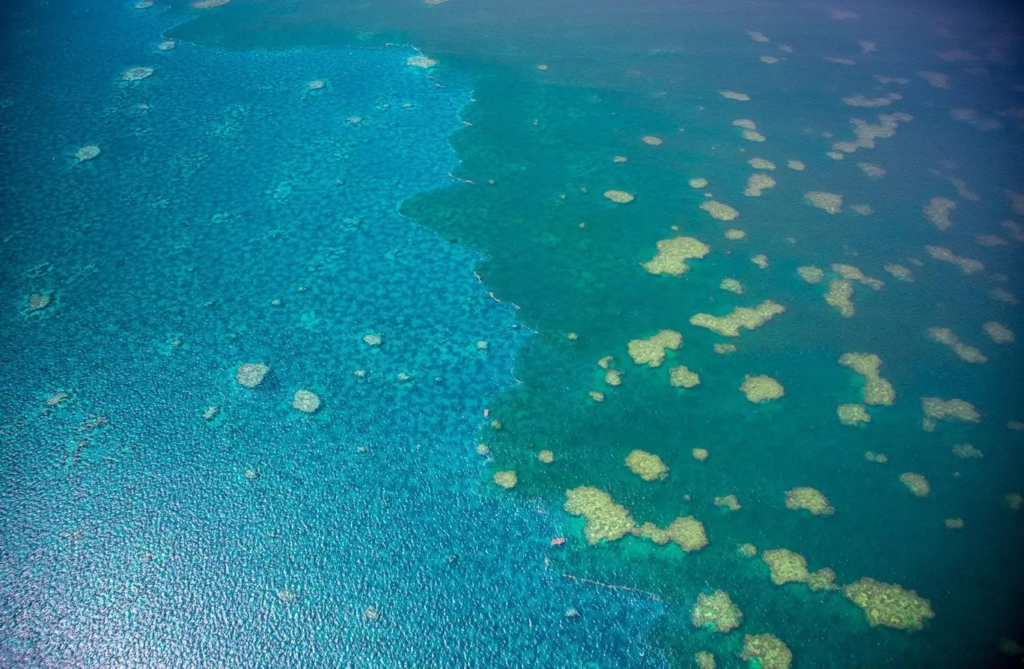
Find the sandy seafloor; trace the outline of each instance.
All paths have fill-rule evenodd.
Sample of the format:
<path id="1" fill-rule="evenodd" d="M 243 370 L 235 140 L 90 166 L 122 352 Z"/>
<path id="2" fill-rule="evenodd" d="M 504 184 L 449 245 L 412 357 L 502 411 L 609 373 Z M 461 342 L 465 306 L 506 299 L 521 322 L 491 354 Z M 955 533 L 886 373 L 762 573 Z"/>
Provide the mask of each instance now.
<path id="1" fill-rule="evenodd" d="M 1024 492 L 1024 387 L 1021 383 L 1023 200 L 1024 94 L 1019 15 L 1005 6 L 948 3 L 674 2 L 349 2 L 240 0 L 198 12 L 178 0 L 144 9 L 111 2 L 27 5 L 15 13 L 2 71 L 2 485 L 3 545 L 0 662 L 47 666 L 695 666 L 695 652 L 713 652 L 719 667 L 740 667 L 745 635 L 774 634 L 793 651 L 792 667 L 1019 667 L 1024 517 L 1007 496 Z M 916 632 L 875 626 L 840 591 L 810 592 L 804 583 L 773 585 L 765 562 L 736 553 L 745 544 L 800 552 L 813 570 L 831 568 L 840 587 L 867 576 L 917 592 L 935 613 Z M 638 524 L 692 515 L 703 523 L 709 545 L 691 553 L 631 536 L 588 546 L 582 520 L 561 512 L 566 489 L 594 485 L 628 508 Z M 864 383 L 836 360 L 845 352 L 877 353 L 897 395 L 892 406 L 869 406 L 870 425 L 840 425 L 836 406 L 859 401 Z M 698 311 L 719 315 L 771 299 L 787 311 L 733 339 L 688 323 Z M 692 626 L 689 613 L 699 594 L 725 589 L 743 612 L 743 624 L 727 635 Z M 687 234 L 711 246 L 681 277 L 644 272 L 659 241 Z M 854 134 L 851 120 L 906 113 L 892 134 L 837 160 L 825 153 Z M 823 301 L 836 262 L 855 266 L 885 286 L 854 285 L 852 318 Z M 627 343 L 666 329 L 680 331 L 684 343 L 656 369 L 630 361 Z M 922 396 L 969 400 L 981 419 L 922 428 Z M 644 482 L 622 464 L 635 447 L 660 455 L 670 471 L 665 481 Z M 835 513 L 818 516 L 785 508 L 785 492 L 800 485 L 823 491 Z M 747 374 L 768 374 L 785 386 L 783 399 L 752 405 L 738 389 Z M 925 334 L 945 326 L 988 360 L 970 364 Z M 272 372 L 256 390 L 240 389 L 233 375 L 241 362 L 267 362 Z M 831 215 L 802 201 L 808 190 L 843 194 L 843 212 Z M 297 388 L 318 392 L 325 405 L 311 417 L 288 406 Z M 950 226 L 940 230 L 922 210 L 935 196 L 951 199 Z M 985 265 L 971 274 L 927 254 L 936 245 Z M 697 388 L 670 388 L 667 368 L 684 364 L 701 376 Z M 710 197 L 736 207 L 740 217 L 726 224 L 698 207 Z M 747 179 L 758 170 L 777 182 L 759 197 L 744 195 Z M 931 492 L 916 498 L 899 479 L 907 471 L 925 476 Z M 505 492 L 490 482 L 495 471 L 517 470 L 518 486 Z M 426 71 L 405 65 L 412 51 L 413 43 L 438 64 Z M 997 344 L 981 325 L 1001 322 L 1018 340 Z M 129 85 L 118 77 L 136 65 L 155 68 L 152 77 Z M 765 142 L 744 140 L 735 119 L 754 120 Z M 825 282 L 811 286 L 796 271 L 809 264 L 824 269 Z M 87 143 L 102 147 L 96 159 L 79 163 L 71 155 Z M 609 356 L 623 383 L 611 386 L 597 361 Z M 27 314 L 31 293 L 53 295 L 47 308 Z M 636 196 L 624 206 L 600 196 L 609 188 Z M 617 590 L 560 577 L 562 573 L 643 591 Z M 734 493 L 743 508 L 730 513 L 713 500 Z M 983 457 L 958 459 L 952 448 L 969 442 Z M 718 289 L 724 277 L 740 280 L 742 296 Z M 174 51 L 158 51 L 162 32 L 177 38 Z M 902 282 L 885 268 L 898 263 L 913 273 Z M 45 407 L 54 392 L 70 394 L 58 408 Z M 776 169 L 754 170 L 752 157 L 770 160 Z"/>
<path id="2" fill-rule="evenodd" d="M 476 257 L 397 213 L 402 198 L 449 183 L 457 160 L 447 141 L 470 91 L 436 87 L 423 70 L 405 66 L 412 49 L 231 52 L 179 44 L 170 52 L 156 49 L 173 20 L 117 2 L 60 1 L 23 7 L 6 28 L 2 77 L 2 383 L 0 667 L 343 666 L 659 666 L 658 653 L 645 647 L 642 632 L 659 607 L 608 591 L 578 587 L 544 568 L 543 551 L 558 528 L 544 501 L 500 499 L 488 486 L 484 460 L 474 452 L 476 429 L 491 396 L 513 383 L 513 358 L 525 331 L 516 329 L 511 307 L 494 302 L 471 272 Z M 258 389 L 240 388 L 234 372 L 244 362 L 266 362 L 272 370 Z M 318 392 L 324 407 L 310 417 L 290 408 L 299 388 Z M 50 307 L 28 316 L 29 293 L 53 294 Z M 121 73 L 137 65 L 155 68 L 150 79 L 120 82 Z M 73 152 L 88 143 L 102 147 L 98 158 L 78 163 Z M 585 626 L 563 615 L 569 606 L 588 613 Z M 46 399 L 59 391 L 70 397 L 46 412 Z M 371 332 L 383 338 L 380 348 L 362 342 Z M 220 408 L 214 421 L 201 417 L 211 405 Z"/>

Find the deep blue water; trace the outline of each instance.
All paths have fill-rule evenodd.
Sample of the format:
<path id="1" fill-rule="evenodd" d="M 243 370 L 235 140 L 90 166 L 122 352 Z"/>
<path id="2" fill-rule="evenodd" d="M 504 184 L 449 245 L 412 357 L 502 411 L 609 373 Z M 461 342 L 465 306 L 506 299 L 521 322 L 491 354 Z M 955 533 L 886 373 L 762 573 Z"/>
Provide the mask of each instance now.
<path id="1" fill-rule="evenodd" d="M 474 255 L 397 214 L 403 198 L 450 183 L 457 159 L 447 140 L 472 92 L 437 86 L 424 70 L 405 65 L 413 49 L 230 52 L 178 44 L 171 52 L 156 49 L 171 23 L 155 9 L 137 10 L 123 2 L 61 0 L 18 8 L 6 30 L 0 82 L 0 368 L 0 518 L 0 666 L 659 666 L 662 660 L 641 639 L 659 605 L 641 597 L 573 583 L 545 568 L 544 556 L 561 523 L 545 503 L 514 500 L 492 489 L 485 460 L 474 451 L 490 398 L 513 383 L 514 352 L 524 336 L 510 306 L 493 301 L 473 274 Z M 256 390 L 239 387 L 234 372 L 245 362 L 266 362 L 272 371 Z M 289 406 L 299 388 L 317 392 L 324 406 L 310 417 Z M 138 66 L 155 68 L 145 81 L 122 82 L 121 73 Z M 97 158 L 79 163 L 73 152 L 90 143 L 102 148 Z M 51 295 L 47 308 L 28 314 L 30 294 Z M 70 398 L 49 410 L 45 400 L 60 391 Z M 363 343 L 366 333 L 383 337 L 380 348 Z"/>

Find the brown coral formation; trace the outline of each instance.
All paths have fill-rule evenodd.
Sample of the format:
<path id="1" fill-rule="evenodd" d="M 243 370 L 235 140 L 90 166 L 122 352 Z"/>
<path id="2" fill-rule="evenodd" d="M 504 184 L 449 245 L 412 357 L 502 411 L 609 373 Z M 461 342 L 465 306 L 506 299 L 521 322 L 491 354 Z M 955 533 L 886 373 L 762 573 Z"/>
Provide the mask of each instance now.
<path id="1" fill-rule="evenodd" d="M 851 281 L 855 281 L 861 284 L 869 287 L 875 290 L 881 290 L 884 286 L 884 282 L 864 275 L 860 269 L 848 264 L 835 263 L 831 267 L 833 271 L 837 273 L 844 279 Z"/>
<path id="2" fill-rule="evenodd" d="M 719 589 L 710 594 L 701 593 L 691 611 L 691 621 L 694 627 L 708 629 L 713 632 L 722 633 L 727 633 L 741 625 L 743 617 L 742 611 L 734 604 L 729 595 L 724 591 Z"/>
<path id="3" fill-rule="evenodd" d="M 673 387 L 690 388 L 694 387 L 700 383 L 700 378 L 698 374 L 690 370 L 684 365 L 674 367 L 670 368 L 670 383 Z"/>
<path id="4" fill-rule="evenodd" d="M 727 316 L 718 317 L 703 313 L 695 314 L 689 322 L 693 325 L 706 328 L 724 336 L 738 337 L 740 333 L 740 328 L 751 330 L 761 326 L 775 316 L 784 312 L 786 308 L 769 300 L 759 304 L 754 308 L 737 307 Z"/>
<path id="5" fill-rule="evenodd" d="M 758 669 L 790 669 L 793 657 L 791 650 L 780 639 L 770 634 L 760 634 L 758 635 L 746 635 L 742 652 L 740 656 L 742 660 L 749 663 L 753 661 Z"/>
<path id="6" fill-rule="evenodd" d="M 497 471 L 493 476 L 493 480 L 496 485 L 507 490 L 516 486 L 518 482 L 517 472 L 513 470 L 507 470 L 505 471 Z"/>
<path id="7" fill-rule="evenodd" d="M 730 494 L 730 495 L 714 498 L 714 504 L 719 507 L 731 511 L 737 511 L 742 508 L 735 494 Z"/>
<path id="8" fill-rule="evenodd" d="M 983 457 L 983 452 L 972 445 L 967 443 L 954 445 L 952 451 L 955 456 L 960 459 L 979 459 Z"/>
<path id="9" fill-rule="evenodd" d="M 817 284 L 821 282 L 824 276 L 824 271 L 816 266 L 802 266 L 797 269 L 798 275 L 806 282 L 810 284 Z"/>
<path id="10" fill-rule="evenodd" d="M 764 190 L 774 188 L 776 184 L 775 180 L 769 175 L 761 173 L 755 173 L 748 178 L 747 186 L 744 191 L 744 195 L 750 197 L 757 197 L 761 196 Z"/>
<path id="11" fill-rule="evenodd" d="M 776 585 L 784 585 L 790 583 L 805 583 L 814 591 L 837 589 L 834 583 L 834 572 L 828 568 L 823 568 L 813 573 L 808 571 L 806 559 L 798 553 L 785 549 L 775 549 L 762 552 L 762 560 L 768 565 L 772 581 Z"/>
<path id="12" fill-rule="evenodd" d="M 680 276 L 688 272 L 690 268 L 686 261 L 690 259 L 701 259 L 710 252 L 710 247 L 699 240 L 691 237 L 680 236 L 672 239 L 658 241 L 656 245 L 658 252 L 652 260 L 641 264 L 645 270 L 652 274 L 667 274 L 675 276 Z"/>
<path id="13" fill-rule="evenodd" d="M 603 193 L 604 197 L 618 204 L 628 204 L 634 200 L 634 196 L 626 191 L 610 189 Z"/>
<path id="14" fill-rule="evenodd" d="M 725 278 L 720 282 L 719 287 L 720 289 L 737 294 L 743 294 L 743 289 L 742 284 L 737 280 L 733 278 Z"/>
<path id="15" fill-rule="evenodd" d="M 269 370 L 269 366 L 262 363 L 247 363 L 240 365 L 236 373 L 236 379 L 239 385 L 248 388 L 255 388 L 261 384 Z"/>
<path id="16" fill-rule="evenodd" d="M 927 331 L 928 338 L 935 342 L 944 344 L 952 349 L 958 357 L 969 363 L 985 363 L 988 359 L 976 348 L 963 343 L 952 331 L 947 328 L 939 327 L 930 327 Z"/>
<path id="17" fill-rule="evenodd" d="M 74 156 L 78 161 L 82 162 L 94 159 L 95 158 L 100 155 L 101 151 L 100 147 L 96 145 L 88 145 L 79 148 L 75 153 Z"/>
<path id="18" fill-rule="evenodd" d="M 890 382 L 880 376 L 879 371 L 882 360 L 876 354 L 856 353 L 847 353 L 839 358 L 839 364 L 850 368 L 864 378 L 864 389 L 862 395 L 864 403 L 868 405 L 890 405 L 894 403 L 896 394 Z"/>
<path id="19" fill-rule="evenodd" d="M 768 376 L 764 375 L 755 376 L 747 375 L 740 389 L 746 396 L 747 400 L 753 403 L 758 403 L 775 400 L 784 396 L 784 388 L 778 381 Z"/>
<path id="20" fill-rule="evenodd" d="M 980 422 L 980 415 L 973 405 L 961 399 L 955 399 L 943 400 L 937 397 L 922 397 L 921 401 L 923 410 L 926 418 L 934 420 L 955 420 L 965 422 Z"/>
<path id="21" fill-rule="evenodd" d="M 898 585 L 883 583 L 867 577 L 842 588 L 846 597 L 863 610 L 871 626 L 884 626 L 902 630 L 918 630 L 923 628 L 924 621 L 935 617 L 928 600 L 919 597 L 915 591 L 908 591 Z"/>
<path id="22" fill-rule="evenodd" d="M 971 274 L 985 269 L 984 263 L 973 259 L 958 257 L 950 249 L 942 247 L 929 245 L 925 247 L 931 257 L 938 260 L 951 263 L 960 267 L 964 274 Z"/>
<path id="23" fill-rule="evenodd" d="M 834 279 L 829 282 L 829 289 L 825 296 L 826 303 L 838 310 L 841 316 L 848 318 L 855 314 L 855 309 L 851 299 L 853 292 L 853 285 L 849 280 L 841 279 Z"/>
<path id="24" fill-rule="evenodd" d="M 856 139 L 852 141 L 843 141 L 835 142 L 832 147 L 835 152 L 848 153 L 853 153 L 862 148 L 874 148 L 876 144 L 875 140 L 889 138 L 895 135 L 899 124 L 912 120 L 912 116 L 905 113 L 895 113 L 893 114 L 883 114 L 878 116 L 880 123 L 873 125 L 861 119 L 851 119 Z"/>
<path id="25" fill-rule="evenodd" d="M 307 390 L 297 390 L 293 397 L 292 407 L 297 410 L 307 414 L 315 413 L 321 407 L 321 398 L 316 394 Z"/>
<path id="26" fill-rule="evenodd" d="M 677 350 L 682 344 L 682 334 L 672 330 L 663 330 L 646 339 L 638 339 L 630 341 L 628 345 L 628 352 L 635 363 L 639 365 L 645 364 L 651 367 L 658 367 L 664 362 L 666 349 Z"/>
<path id="27" fill-rule="evenodd" d="M 857 426 L 862 423 L 869 423 L 871 419 L 864 406 L 859 404 L 841 404 L 837 409 L 837 414 L 842 424 L 850 426 Z"/>
<path id="28" fill-rule="evenodd" d="M 940 230 L 945 230 L 952 226 L 952 222 L 949 216 L 950 212 L 957 207 L 956 203 L 948 198 L 942 197 L 933 197 L 923 209 L 924 213 L 936 228 Z"/>
<path id="29" fill-rule="evenodd" d="M 813 515 L 834 515 L 834 508 L 830 505 L 826 496 L 815 488 L 807 487 L 797 487 L 786 492 L 786 508 L 793 510 L 807 510 Z"/>
<path id="30" fill-rule="evenodd" d="M 701 209 L 709 213 L 714 219 L 724 221 L 731 221 L 735 219 L 739 216 L 739 212 L 734 208 L 728 205 L 712 200 L 707 200 L 700 205 Z"/>
<path id="31" fill-rule="evenodd" d="M 638 527 L 627 509 L 614 501 L 608 493 L 594 487 L 582 486 L 565 492 L 567 500 L 564 506 L 565 511 L 576 516 L 581 516 L 585 519 L 584 534 L 590 545 L 603 541 L 615 541 L 632 532 Z"/>
<path id="32" fill-rule="evenodd" d="M 884 265 L 885 270 L 900 281 L 911 282 L 913 281 L 911 270 L 903 265 L 893 263 Z"/>
<path id="33" fill-rule="evenodd" d="M 661 459 L 660 457 L 642 450 L 636 449 L 629 453 L 625 460 L 625 464 L 632 471 L 646 481 L 656 481 L 666 479 L 670 470 Z"/>
<path id="34" fill-rule="evenodd" d="M 927 496 L 930 492 L 930 485 L 923 475 L 911 472 L 908 472 L 900 475 L 899 479 L 910 491 L 913 495 L 921 497 Z"/>
<path id="35" fill-rule="evenodd" d="M 813 206 L 821 209 L 832 215 L 839 214 L 842 210 L 843 199 L 841 195 L 833 193 L 817 191 L 811 191 L 804 194 L 804 199 Z"/>
<path id="36" fill-rule="evenodd" d="M 1001 323 L 994 321 L 989 321 L 983 324 L 983 329 L 995 343 L 1002 344 L 1011 343 L 1015 341 L 1015 335 L 1009 328 Z"/>

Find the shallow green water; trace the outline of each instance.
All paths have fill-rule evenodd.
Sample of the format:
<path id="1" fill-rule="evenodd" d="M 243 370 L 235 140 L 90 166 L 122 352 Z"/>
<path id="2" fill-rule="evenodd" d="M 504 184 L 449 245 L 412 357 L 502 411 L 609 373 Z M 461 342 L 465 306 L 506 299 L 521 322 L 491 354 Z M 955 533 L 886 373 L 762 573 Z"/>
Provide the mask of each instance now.
<path id="1" fill-rule="evenodd" d="M 1003 15 L 876 5 L 853 8 L 862 18 L 833 21 L 827 9 L 799 4 L 782 15 L 768 4 L 600 6 L 582 4 L 492 6 L 455 0 L 433 8 L 409 2 L 344 8 L 306 0 L 285 6 L 235 1 L 175 30 L 176 36 L 202 44 L 250 48 L 411 42 L 440 63 L 433 71 L 439 83 L 469 83 L 475 99 L 462 113 L 469 125 L 451 137 L 467 183 L 410 198 L 402 210 L 448 239 L 483 253 L 477 272 L 497 299 L 517 305 L 519 321 L 536 331 L 516 360 L 520 385 L 489 406 L 503 429 L 480 426 L 498 469 L 518 470 L 516 494 L 558 501 L 568 488 L 587 484 L 606 490 L 638 519 L 663 525 L 690 513 L 703 522 L 711 544 L 694 554 L 629 538 L 608 545 L 586 546 L 578 519 L 564 520 L 568 543 L 550 559 L 566 573 L 655 593 L 669 604 L 653 636 L 674 662 L 685 667 L 696 650 L 712 650 L 724 667 L 734 663 L 745 633 L 771 632 L 789 644 L 798 666 L 987 666 L 1010 661 L 996 647 L 1018 628 L 1024 580 L 1014 563 L 1021 547 L 1021 515 L 1007 508 L 1004 495 L 1021 490 L 1024 433 L 1006 428 L 1023 417 L 1019 343 L 998 346 L 980 328 L 992 319 L 1022 333 L 1021 307 L 991 298 L 994 287 L 1022 298 L 1021 247 L 998 222 L 1017 216 L 1003 189 L 1019 190 L 1021 124 L 1005 111 L 1020 106 L 1018 51 L 995 53 Z M 869 627 L 862 613 L 839 593 L 809 593 L 803 585 L 773 586 L 764 563 L 735 554 L 743 542 L 801 552 L 813 569 L 832 567 L 841 585 L 868 576 L 915 590 L 930 601 L 937 617 L 916 634 Z M 871 408 L 872 423 L 855 429 L 838 423 L 836 405 L 860 400 L 860 380 L 836 361 L 849 350 L 877 353 L 898 395 L 895 406 Z M 853 318 L 843 318 L 823 301 L 824 286 L 807 285 L 796 273 L 797 266 L 848 263 L 885 282 L 881 291 L 855 286 Z M 721 314 L 770 299 L 787 311 L 735 340 L 736 354 L 717 355 L 712 345 L 727 339 L 687 323 L 696 312 Z M 689 610 L 699 592 L 725 588 L 746 614 L 740 631 L 718 636 L 690 627 Z M 683 277 L 649 275 L 639 264 L 653 258 L 656 242 L 678 234 L 698 237 L 713 249 Z M 825 155 L 833 141 L 853 139 L 850 119 L 895 112 L 913 115 L 894 135 L 837 162 Z M 981 411 L 981 424 L 940 423 L 934 433 L 921 430 L 921 396 L 962 397 Z M 634 365 L 626 343 L 666 328 L 681 331 L 685 343 L 657 370 Z M 796 486 L 813 486 L 826 494 L 837 513 L 821 518 L 786 509 L 784 492 Z M 665 482 L 644 483 L 622 464 L 636 447 L 659 455 L 672 471 Z M 924 335 L 930 326 L 948 327 L 990 359 L 971 366 Z M 785 398 L 754 406 L 738 390 L 746 374 L 768 374 L 785 385 Z M 758 199 L 742 195 L 752 156 L 772 160 L 777 186 Z M 983 262 L 986 270 L 970 275 L 928 256 L 925 245 L 938 245 Z M 935 195 L 954 199 L 953 228 L 939 232 L 921 210 Z M 801 201 L 806 191 L 841 192 L 847 207 L 834 217 Z M 699 208 L 707 190 L 742 213 L 730 224 L 715 221 Z M 685 391 L 668 386 L 668 368 L 680 363 L 701 374 L 701 386 Z M 894 92 L 904 97 L 880 109 L 848 107 L 841 98 L 860 93 L 872 98 Z M 951 119 L 950 109 L 967 107 L 1002 124 L 991 131 Z M 897 477 L 912 470 L 932 483 L 929 497 L 914 498 Z M 608 387 L 596 362 L 609 354 L 624 373 L 622 386 Z M 731 120 L 754 119 L 767 142 L 747 142 Z M 981 460 L 958 460 L 950 449 L 967 441 L 985 453 Z M 920 70 L 948 73 L 951 87 L 933 88 L 915 73 Z M 733 514 L 716 508 L 713 497 L 735 493 L 744 509 Z M 956 48 L 978 54 L 978 60 L 947 62 L 934 54 Z M 899 262 L 913 270 L 914 282 L 899 282 L 882 267 Z M 885 179 L 867 179 L 855 164 L 864 160 L 887 168 Z M 636 194 L 629 205 L 615 205 L 600 195 L 609 188 Z M 717 289 L 722 277 L 738 278 L 746 290 L 740 297 Z M 952 38 L 937 33 L 935 18 L 955 18 Z M 964 179 L 978 201 L 960 195 L 949 178 Z M 1006 246 L 979 246 L 976 235 L 998 235 Z M 721 98 L 725 88 L 750 94 L 749 103 Z M 544 466 L 535 457 L 541 449 L 553 450 L 556 462 Z M 729 226 L 747 231 L 744 241 L 725 240 Z M 886 453 L 887 465 L 866 461 L 865 451 Z M 873 75 L 907 78 L 907 84 L 882 84 Z M 946 518 L 964 518 L 964 530 L 945 529 Z M 706 463 L 690 457 L 695 446 L 711 451 Z M 766 32 L 771 43 L 752 42 L 747 30 Z M 877 41 L 877 52 L 863 53 L 856 40 Z M 869 217 L 849 210 L 857 202 L 872 205 Z M 710 180 L 706 190 L 688 187 L 693 176 Z M 765 253 L 771 264 L 760 270 L 749 259 Z M 788 159 L 804 161 L 806 171 L 787 170 Z M 659 147 L 639 141 L 644 134 L 664 139 Z M 761 54 L 785 59 L 772 65 L 758 62 Z"/>

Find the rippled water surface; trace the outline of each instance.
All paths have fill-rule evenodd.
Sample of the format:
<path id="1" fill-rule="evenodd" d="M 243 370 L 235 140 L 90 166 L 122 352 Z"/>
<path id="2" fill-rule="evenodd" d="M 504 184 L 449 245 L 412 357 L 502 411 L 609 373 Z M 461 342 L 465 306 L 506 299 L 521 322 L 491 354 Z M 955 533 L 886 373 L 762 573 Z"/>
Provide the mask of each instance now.
<path id="1" fill-rule="evenodd" d="M 57 0 L 8 8 L 0 79 L 1 309 L 0 666 L 709 666 L 879 667 L 1012 666 L 1020 662 L 1024 392 L 1021 387 L 1024 79 L 1019 16 L 1001 6 L 776 3 L 384 2 L 234 0 L 222 6 Z M 725 592 L 743 619 L 703 624 L 700 601 Z M 857 374 L 850 353 L 875 354 L 878 374 Z M 267 372 L 255 387 L 245 386 L 247 363 Z"/>

